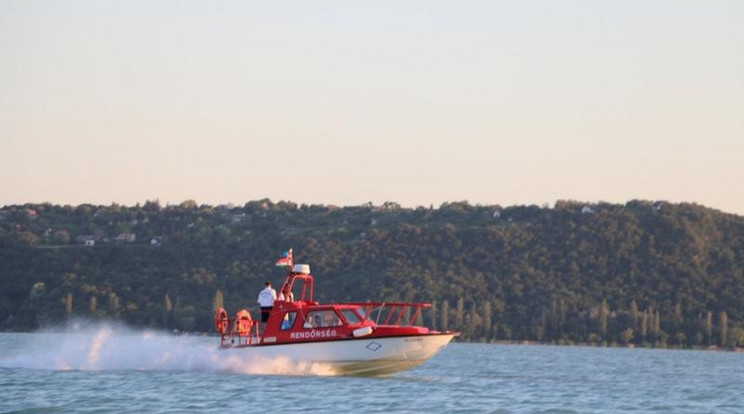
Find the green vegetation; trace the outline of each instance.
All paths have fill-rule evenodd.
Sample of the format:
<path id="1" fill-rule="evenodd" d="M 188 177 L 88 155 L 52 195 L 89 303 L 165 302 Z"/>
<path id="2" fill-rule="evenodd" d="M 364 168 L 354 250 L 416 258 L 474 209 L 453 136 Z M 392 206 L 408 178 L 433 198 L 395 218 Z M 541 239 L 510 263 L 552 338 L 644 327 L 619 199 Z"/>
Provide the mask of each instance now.
<path id="1" fill-rule="evenodd" d="M 744 218 L 695 205 L 632 201 L 622 205 L 560 201 L 552 208 L 533 206 L 474 206 L 464 202 L 446 203 L 438 208 L 405 209 L 394 203 L 341 207 L 258 200 L 239 206 L 200 206 L 192 201 L 163 207 L 156 201 L 133 207 L 81 205 L 76 207 L 44 204 L 6 206 L 0 209 L 0 330 L 29 330 L 75 317 L 120 319 L 132 325 L 191 331 L 212 331 L 212 309 L 222 303 L 233 313 L 243 306 L 255 310 L 255 300 L 264 280 L 282 281 L 283 273 L 272 265 L 282 250 L 293 246 L 297 262 L 310 263 L 317 280 L 317 300 L 346 300 L 429 301 L 435 305 L 424 317 L 430 327 L 462 330 L 464 341 L 527 340 L 561 343 L 629 344 L 664 347 L 744 346 Z"/>

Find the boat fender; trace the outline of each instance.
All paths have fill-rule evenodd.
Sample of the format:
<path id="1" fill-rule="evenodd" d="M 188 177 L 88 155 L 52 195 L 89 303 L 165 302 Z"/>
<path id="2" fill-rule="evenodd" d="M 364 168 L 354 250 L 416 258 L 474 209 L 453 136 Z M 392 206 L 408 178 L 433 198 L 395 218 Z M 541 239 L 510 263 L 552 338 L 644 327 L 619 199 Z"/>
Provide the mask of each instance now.
<path id="1" fill-rule="evenodd" d="M 355 329 L 352 333 L 354 337 L 361 337 L 366 336 L 372 333 L 373 329 L 370 325 L 365 327 Z"/>
<path id="2" fill-rule="evenodd" d="M 217 331 L 223 336 L 227 331 L 228 323 L 228 318 L 227 313 L 224 308 L 219 308 L 215 313 L 215 326 Z"/>

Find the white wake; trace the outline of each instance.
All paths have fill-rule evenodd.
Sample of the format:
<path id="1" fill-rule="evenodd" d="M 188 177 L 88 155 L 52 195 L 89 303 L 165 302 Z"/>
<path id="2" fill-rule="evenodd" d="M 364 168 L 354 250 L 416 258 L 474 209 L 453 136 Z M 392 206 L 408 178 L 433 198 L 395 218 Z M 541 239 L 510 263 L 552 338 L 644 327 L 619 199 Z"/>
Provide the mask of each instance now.
<path id="1" fill-rule="evenodd" d="M 15 335 L 9 348 L 0 353 L 0 368 L 17 368 L 55 370 L 82 370 L 99 371 L 122 370 L 218 372 L 264 375 L 334 375 L 333 368 L 322 364 L 296 362 L 286 358 L 268 358 L 256 356 L 251 349 L 237 350 L 226 352 L 217 348 L 218 338 L 186 335 L 176 336 L 157 331 L 137 330 L 115 324 L 75 324 L 77 326 L 60 331 L 44 331 L 36 333 Z"/>

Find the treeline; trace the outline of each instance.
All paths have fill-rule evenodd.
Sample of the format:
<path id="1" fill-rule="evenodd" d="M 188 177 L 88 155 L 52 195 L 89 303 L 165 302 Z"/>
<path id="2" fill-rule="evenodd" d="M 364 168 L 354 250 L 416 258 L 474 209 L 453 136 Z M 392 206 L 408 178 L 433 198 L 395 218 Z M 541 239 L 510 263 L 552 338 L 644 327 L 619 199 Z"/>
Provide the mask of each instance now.
<path id="1" fill-rule="evenodd" d="M 434 207 L 403 208 L 395 203 L 341 207 L 260 200 L 241 205 L 207 206 L 190 201 L 162 207 L 156 200 L 132 207 L 119 206 L 28 204 L 0 208 L 0 330 L 29 330 L 78 317 L 93 319 L 119 319 L 133 325 L 187 331 L 211 331 L 213 305 L 223 303 L 232 312 L 243 306 L 255 310 L 255 298 L 265 279 L 280 283 L 284 274 L 272 266 L 280 251 L 293 246 L 297 262 L 310 263 L 316 279 L 316 299 L 323 301 L 426 301 L 434 304 L 424 320 L 432 328 L 461 330 L 465 341 L 511 340 L 562 343 L 630 344 L 663 347 L 744 346 L 744 218 L 692 204 L 675 204 L 634 200 L 623 205 L 559 201 L 553 206 L 487 206 L 456 202 Z"/>

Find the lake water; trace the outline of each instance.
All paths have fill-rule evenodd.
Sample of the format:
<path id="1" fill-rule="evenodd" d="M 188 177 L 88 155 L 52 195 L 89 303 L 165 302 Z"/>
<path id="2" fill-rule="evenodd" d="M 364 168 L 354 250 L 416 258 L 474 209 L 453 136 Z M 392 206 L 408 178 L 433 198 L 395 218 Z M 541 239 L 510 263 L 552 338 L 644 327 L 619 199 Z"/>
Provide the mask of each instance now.
<path id="1" fill-rule="evenodd" d="M 283 360 L 265 361 L 237 360 L 224 361 L 216 349 L 216 338 L 185 336 L 175 337 L 157 333 L 130 331 L 120 327 L 99 326 L 66 333 L 0 334 L 0 412 L 46 413 L 163 412 L 326 412 L 333 411 L 384 412 L 603 413 L 744 413 L 744 354 L 717 352 L 471 344 L 452 344 L 427 363 L 415 369 L 383 378 L 327 376 L 322 366 L 299 366 Z"/>

